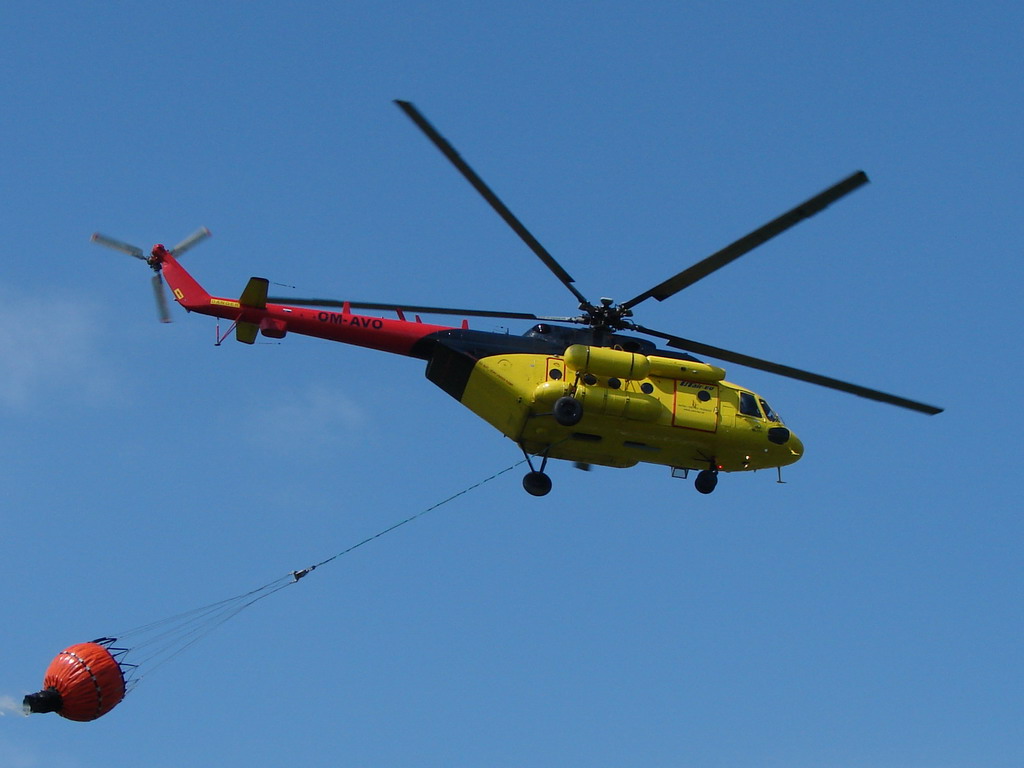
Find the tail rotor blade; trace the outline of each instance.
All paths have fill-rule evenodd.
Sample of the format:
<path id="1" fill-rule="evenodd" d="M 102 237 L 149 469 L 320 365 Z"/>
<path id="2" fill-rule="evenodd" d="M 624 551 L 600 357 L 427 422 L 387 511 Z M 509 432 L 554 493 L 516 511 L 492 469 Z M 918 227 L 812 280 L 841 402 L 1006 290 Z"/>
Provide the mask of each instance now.
<path id="1" fill-rule="evenodd" d="M 170 313 L 169 304 L 161 275 L 158 273 L 152 277 L 152 285 L 157 306 L 159 318 L 161 322 L 166 323 L 172 322 L 172 318 Z"/>
<path id="2" fill-rule="evenodd" d="M 210 231 L 207 227 L 203 227 L 197 230 L 184 240 L 169 251 L 177 258 L 203 240 L 212 235 Z"/>
<path id="3" fill-rule="evenodd" d="M 141 260 L 145 260 L 144 252 L 141 248 L 101 234 L 102 233 L 94 233 L 91 238 L 92 242 L 118 250 Z"/>
<path id="4" fill-rule="evenodd" d="M 151 280 L 152 287 L 157 308 L 159 320 L 164 323 L 172 322 L 170 306 L 161 272 L 163 265 L 161 254 L 165 253 L 162 245 L 154 247 L 152 259 L 147 258 L 142 249 L 114 238 L 95 232 L 90 239 L 94 242 L 121 251 L 141 260 L 146 261 L 155 273 Z M 204 227 L 197 230 L 176 246 L 170 253 L 177 257 L 211 235 L 210 230 Z"/>

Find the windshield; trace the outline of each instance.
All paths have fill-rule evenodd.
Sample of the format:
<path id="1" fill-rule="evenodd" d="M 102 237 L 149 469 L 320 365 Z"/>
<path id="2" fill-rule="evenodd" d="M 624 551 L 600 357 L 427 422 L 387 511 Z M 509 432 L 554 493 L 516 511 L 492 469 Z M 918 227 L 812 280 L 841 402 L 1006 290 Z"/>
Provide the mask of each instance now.
<path id="1" fill-rule="evenodd" d="M 764 399 L 760 399 L 760 404 L 767 419 L 772 422 L 781 422 L 781 418 L 769 405 Z"/>

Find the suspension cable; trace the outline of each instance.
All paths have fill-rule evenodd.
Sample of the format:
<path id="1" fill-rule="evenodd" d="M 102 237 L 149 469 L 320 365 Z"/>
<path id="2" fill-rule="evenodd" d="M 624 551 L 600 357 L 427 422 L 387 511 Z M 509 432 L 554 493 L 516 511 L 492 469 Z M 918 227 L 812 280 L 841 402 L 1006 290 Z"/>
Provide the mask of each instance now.
<path id="1" fill-rule="evenodd" d="M 173 659 L 221 625 L 256 603 L 283 589 L 296 583 L 311 572 L 340 558 L 367 544 L 388 534 L 414 521 L 509 472 L 527 461 L 523 459 L 507 467 L 315 564 L 279 577 L 264 585 L 232 597 L 127 630 L 114 636 L 122 645 L 136 637 L 127 651 L 134 654 L 131 664 L 122 662 L 127 690 L 131 690 L 148 674 Z"/>

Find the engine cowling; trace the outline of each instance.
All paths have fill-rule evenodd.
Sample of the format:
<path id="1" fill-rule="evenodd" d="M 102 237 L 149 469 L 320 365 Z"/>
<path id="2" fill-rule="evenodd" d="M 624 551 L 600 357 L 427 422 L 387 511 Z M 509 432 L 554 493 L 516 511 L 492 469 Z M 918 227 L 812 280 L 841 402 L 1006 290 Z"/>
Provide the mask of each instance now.
<path id="1" fill-rule="evenodd" d="M 607 348 L 576 344 L 567 348 L 564 355 L 565 364 L 570 369 L 579 373 L 588 373 L 598 376 L 635 380 L 647 378 L 650 368 L 649 359 L 645 355 Z"/>
<path id="2" fill-rule="evenodd" d="M 700 362 L 681 360 L 657 356 L 648 356 L 650 375 L 679 380 L 703 382 L 712 383 L 722 381 L 726 374 L 725 370 L 719 367 Z"/>

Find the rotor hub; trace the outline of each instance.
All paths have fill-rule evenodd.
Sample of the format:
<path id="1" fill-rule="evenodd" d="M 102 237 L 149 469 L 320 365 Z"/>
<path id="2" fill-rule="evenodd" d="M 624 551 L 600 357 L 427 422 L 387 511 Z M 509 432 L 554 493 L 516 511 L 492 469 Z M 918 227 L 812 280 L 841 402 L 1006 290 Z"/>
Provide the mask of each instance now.
<path id="1" fill-rule="evenodd" d="M 582 324 L 586 324 L 597 330 L 624 330 L 632 328 L 634 324 L 626 319 L 632 316 L 631 309 L 614 303 L 611 298 L 601 298 L 599 307 L 587 302 L 581 304 L 580 308 L 585 314 L 578 320 Z"/>
<path id="2" fill-rule="evenodd" d="M 165 258 L 168 252 L 163 244 L 156 244 L 152 249 L 151 254 L 146 260 L 147 264 L 157 273 L 161 270 Z"/>

